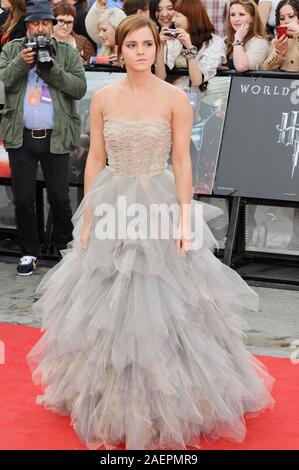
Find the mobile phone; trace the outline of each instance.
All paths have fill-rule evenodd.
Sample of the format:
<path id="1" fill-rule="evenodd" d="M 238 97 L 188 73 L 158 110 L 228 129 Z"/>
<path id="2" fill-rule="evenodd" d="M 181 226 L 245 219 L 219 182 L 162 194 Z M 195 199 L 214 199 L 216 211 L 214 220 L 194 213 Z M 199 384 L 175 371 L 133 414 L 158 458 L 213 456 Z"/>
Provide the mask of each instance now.
<path id="1" fill-rule="evenodd" d="M 287 27 L 286 25 L 278 25 L 276 29 L 277 33 L 277 37 L 279 38 L 283 36 L 284 35 L 286 35 Z"/>

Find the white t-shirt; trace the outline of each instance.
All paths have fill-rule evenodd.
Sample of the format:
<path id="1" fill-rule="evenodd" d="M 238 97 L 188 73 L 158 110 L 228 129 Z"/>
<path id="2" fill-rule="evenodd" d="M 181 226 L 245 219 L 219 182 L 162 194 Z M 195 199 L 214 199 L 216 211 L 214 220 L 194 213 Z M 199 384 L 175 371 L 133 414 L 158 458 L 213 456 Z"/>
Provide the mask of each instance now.
<path id="1" fill-rule="evenodd" d="M 266 2 L 271 3 L 271 9 L 269 15 L 268 21 L 267 22 L 271 27 L 275 27 L 276 23 L 275 18 L 275 13 L 277 6 L 280 1 L 281 0 L 259 0 L 259 3 Z"/>
<path id="2" fill-rule="evenodd" d="M 226 62 L 226 46 L 224 42 L 224 39 L 217 35 L 213 34 L 211 39 L 207 45 L 203 44 L 196 57 L 202 73 L 204 77 L 204 81 L 208 81 L 216 75 L 218 66 Z M 167 40 L 165 49 L 164 50 L 164 62 L 171 69 L 175 67 L 188 67 L 186 59 L 179 55 L 183 47 L 181 43 L 177 38 L 173 40 Z"/>

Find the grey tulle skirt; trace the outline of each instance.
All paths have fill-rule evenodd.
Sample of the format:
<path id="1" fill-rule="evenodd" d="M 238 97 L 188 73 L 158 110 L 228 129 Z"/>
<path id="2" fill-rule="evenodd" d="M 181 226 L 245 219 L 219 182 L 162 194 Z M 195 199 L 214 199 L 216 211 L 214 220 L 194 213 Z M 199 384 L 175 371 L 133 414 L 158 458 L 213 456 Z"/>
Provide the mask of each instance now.
<path id="1" fill-rule="evenodd" d="M 81 249 L 80 238 L 84 216 L 87 210 L 92 214 L 96 207 L 103 202 L 115 206 L 119 195 L 126 196 L 127 204 L 138 202 L 146 206 L 153 203 L 176 203 L 176 191 L 173 174 L 168 171 L 154 177 L 138 178 L 115 176 L 106 167 L 98 176 L 74 216 L 74 240 L 63 254 L 63 259 L 45 276 L 38 289 L 42 295 L 34 306 L 42 318 L 43 335 L 28 355 L 34 382 L 43 386 L 43 395 L 37 398 L 39 403 L 58 413 L 70 415 L 75 431 L 91 450 L 102 446 L 111 449 L 121 445 L 128 449 L 183 449 L 187 446 L 200 447 L 200 437 L 222 437 L 243 441 L 246 431 L 245 417 L 255 415 L 274 403 L 270 391 L 273 380 L 262 363 L 247 352 L 243 344 L 243 331 L 246 326 L 241 316 L 244 309 L 258 309 L 258 297 L 238 274 L 220 262 L 212 253 L 217 244 L 205 221 L 202 226 L 203 246 L 183 256 L 177 252 L 174 240 L 129 240 L 115 239 L 99 240 L 95 235 L 96 216 L 91 222 L 89 242 L 86 250 Z M 218 209 L 204 204 L 203 210 L 206 221 L 218 215 Z"/>

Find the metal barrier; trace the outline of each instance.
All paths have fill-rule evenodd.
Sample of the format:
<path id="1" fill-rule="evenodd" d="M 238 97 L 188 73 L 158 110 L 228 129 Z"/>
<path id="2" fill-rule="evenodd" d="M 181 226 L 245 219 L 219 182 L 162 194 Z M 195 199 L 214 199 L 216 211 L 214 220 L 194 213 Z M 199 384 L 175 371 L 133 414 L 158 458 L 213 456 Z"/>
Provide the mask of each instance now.
<path id="1" fill-rule="evenodd" d="M 228 209 L 224 216 L 228 218 L 227 231 L 223 238 L 219 255 L 225 263 L 235 268 L 244 278 L 257 282 L 267 282 L 273 285 L 299 286 L 299 230 L 296 225 L 299 208 L 299 170 L 298 166 L 299 142 L 299 115 L 297 111 L 299 100 L 299 85 L 298 74 L 282 72 L 261 72 L 257 71 L 241 74 L 231 71 L 220 72 L 208 85 L 207 89 L 202 91 L 189 87 L 189 80 L 184 69 L 172 71 L 167 80 L 186 90 L 193 108 L 194 118 L 191 146 L 194 194 L 195 199 L 204 199 Z M 119 78 L 119 74 L 125 71 L 109 66 L 88 66 L 86 71 L 89 87 L 86 97 L 78 104 L 82 120 L 82 147 L 72 156 L 70 171 L 70 185 L 76 193 L 73 197 L 76 206 L 82 197 L 83 173 L 89 144 L 87 123 L 90 96 L 95 89 Z M 44 183 L 40 173 L 37 185 L 37 211 L 40 237 L 43 244 L 43 257 L 55 259 L 56 254 L 53 248 L 51 214 L 45 216 Z M 19 255 L 16 245 L 16 229 L 2 222 L 0 229 L 0 255 Z M 287 191 L 283 185 L 287 184 L 288 166 L 293 161 L 292 171 L 289 175 L 293 190 Z M 1 177 L 0 165 L 0 187 L 10 187 L 10 178 Z M 277 226 L 288 227 L 281 236 Z M 284 160 L 279 160 L 279 154 L 285 155 Z M 212 229 L 217 234 L 217 224 Z M 260 168 L 267 168 L 263 175 Z M 280 186 L 274 182 L 279 181 L 280 174 Z M 241 143 L 241 149 L 235 143 Z M 0 214 L 2 205 L 0 196 Z M 291 240 L 293 245 L 288 249 Z"/>

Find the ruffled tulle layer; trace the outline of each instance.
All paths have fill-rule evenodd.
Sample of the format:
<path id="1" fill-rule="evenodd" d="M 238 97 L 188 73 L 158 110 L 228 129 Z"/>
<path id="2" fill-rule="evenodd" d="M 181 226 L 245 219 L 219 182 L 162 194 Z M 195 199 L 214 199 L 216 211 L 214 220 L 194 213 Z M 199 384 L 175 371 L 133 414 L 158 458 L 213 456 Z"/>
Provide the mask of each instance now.
<path id="1" fill-rule="evenodd" d="M 220 262 L 212 253 L 217 244 L 206 223 L 200 227 L 204 242 L 199 250 L 189 252 L 185 257 L 177 253 L 174 240 L 136 240 L 114 239 L 100 240 L 95 236 L 96 217 L 92 218 L 88 250 L 81 250 L 79 241 L 84 215 L 88 209 L 91 214 L 103 202 L 116 208 L 118 196 L 126 196 L 127 205 L 138 202 L 146 207 L 154 202 L 170 204 L 177 201 L 173 175 L 169 172 L 149 178 L 115 177 L 107 167 L 100 174 L 74 216 L 74 240 L 71 247 L 65 251 L 62 261 L 46 275 L 38 290 L 43 294 L 34 307 L 42 317 L 43 336 L 30 353 L 28 359 L 33 371 L 34 382 L 43 384 L 44 393 L 37 401 L 56 412 L 70 415 L 74 428 L 82 440 L 91 448 L 103 446 L 110 449 L 122 444 L 128 449 L 185 448 L 189 446 L 199 447 L 199 436 L 216 438 L 222 436 L 242 441 L 246 432 L 244 414 L 256 414 L 274 404 L 269 391 L 273 381 L 262 364 L 247 352 L 242 342 L 242 331 L 245 327 L 241 314 L 244 308 L 258 309 L 258 297 L 235 272 Z M 218 215 L 218 209 L 204 204 L 203 210 L 206 221 Z"/>

